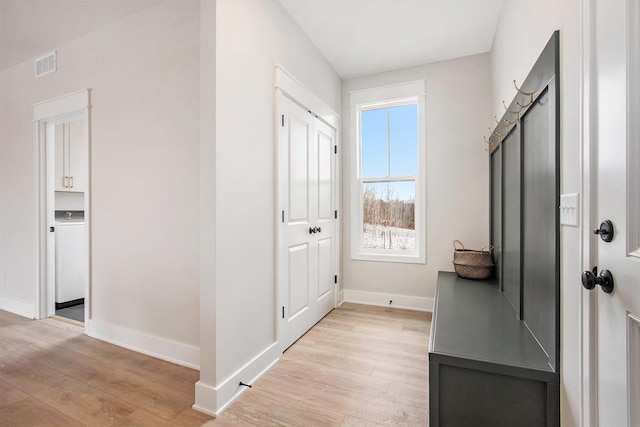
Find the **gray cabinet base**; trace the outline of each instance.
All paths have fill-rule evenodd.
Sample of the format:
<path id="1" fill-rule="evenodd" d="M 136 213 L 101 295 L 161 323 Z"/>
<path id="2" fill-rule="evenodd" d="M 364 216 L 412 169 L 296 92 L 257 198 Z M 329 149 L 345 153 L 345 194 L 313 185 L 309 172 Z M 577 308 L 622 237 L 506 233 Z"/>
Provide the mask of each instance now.
<path id="1" fill-rule="evenodd" d="M 431 427 L 442 426 L 459 426 L 526 427 L 555 426 L 559 417 L 559 392 L 557 384 L 536 380 L 486 372 L 438 363 L 430 363 L 430 423 Z"/>
<path id="2" fill-rule="evenodd" d="M 525 426 L 548 427 L 559 426 L 559 375 L 549 362 L 549 358 L 524 323 L 517 316 L 495 281 L 475 281 L 462 279 L 449 272 L 439 272 L 431 331 L 429 357 L 429 402 L 431 427 L 448 427 L 469 426 L 478 427 Z"/>

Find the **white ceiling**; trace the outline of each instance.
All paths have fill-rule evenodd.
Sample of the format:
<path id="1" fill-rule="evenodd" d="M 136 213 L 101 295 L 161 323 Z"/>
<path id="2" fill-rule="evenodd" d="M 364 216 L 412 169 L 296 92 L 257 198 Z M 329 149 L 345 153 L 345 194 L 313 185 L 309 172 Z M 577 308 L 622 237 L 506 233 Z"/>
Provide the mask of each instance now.
<path id="1" fill-rule="evenodd" d="M 490 51 L 499 16 L 504 0 L 278 0 L 333 66 L 341 77 L 346 78 Z M 0 0 L 0 71 L 40 55 L 132 13 L 155 4 L 161 0 Z"/>
<path id="2" fill-rule="evenodd" d="M 0 71 L 48 52 L 56 47 L 69 42 L 123 17 L 159 2 L 161 0 L 0 0 Z"/>
<path id="3" fill-rule="evenodd" d="M 278 0 L 333 66 L 340 76 L 345 78 L 438 61 L 490 51 L 504 0 Z"/>

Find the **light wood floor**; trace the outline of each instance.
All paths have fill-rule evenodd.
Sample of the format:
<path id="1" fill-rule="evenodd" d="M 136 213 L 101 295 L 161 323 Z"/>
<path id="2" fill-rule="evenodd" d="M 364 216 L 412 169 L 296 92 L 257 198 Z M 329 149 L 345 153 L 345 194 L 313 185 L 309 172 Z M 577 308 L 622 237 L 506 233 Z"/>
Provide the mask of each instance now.
<path id="1" fill-rule="evenodd" d="M 191 409 L 194 398 L 194 385 L 199 376 L 197 371 L 171 364 L 87 337 L 79 327 L 51 319 L 33 322 L 0 310 L 0 426 L 214 426 L 427 426 L 428 390 L 428 341 L 431 314 L 351 304 L 344 304 L 331 313 L 288 350 L 279 362 L 245 392 L 216 420 Z"/>

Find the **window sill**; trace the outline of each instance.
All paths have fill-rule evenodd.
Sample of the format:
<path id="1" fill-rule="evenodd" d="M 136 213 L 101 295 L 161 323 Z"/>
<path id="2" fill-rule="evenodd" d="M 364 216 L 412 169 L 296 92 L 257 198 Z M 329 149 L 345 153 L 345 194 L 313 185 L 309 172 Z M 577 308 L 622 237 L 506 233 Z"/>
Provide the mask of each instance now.
<path id="1" fill-rule="evenodd" d="M 388 254 L 376 253 L 355 253 L 357 254 L 352 254 L 351 259 L 355 261 L 362 261 L 385 262 L 399 263 L 422 264 L 426 264 L 426 260 L 424 256 L 416 255 Z"/>

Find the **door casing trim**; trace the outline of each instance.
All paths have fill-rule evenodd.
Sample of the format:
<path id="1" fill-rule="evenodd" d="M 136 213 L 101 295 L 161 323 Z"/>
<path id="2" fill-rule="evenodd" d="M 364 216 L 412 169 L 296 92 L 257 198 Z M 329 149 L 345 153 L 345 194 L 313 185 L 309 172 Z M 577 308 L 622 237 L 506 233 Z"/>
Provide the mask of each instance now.
<path id="1" fill-rule="evenodd" d="M 91 186 L 90 171 L 91 146 L 90 117 L 91 103 L 90 99 L 91 91 L 87 88 L 42 102 L 33 105 L 36 163 L 36 249 L 36 275 L 37 279 L 35 287 L 36 300 L 34 317 L 39 319 L 48 317 L 49 313 L 50 298 L 54 298 L 50 291 L 50 283 L 54 278 L 49 267 L 53 260 L 49 246 L 49 234 L 47 229 L 49 221 L 49 206 L 54 202 L 50 198 L 50 192 L 47 186 L 52 172 L 47 155 L 47 125 L 73 118 L 85 118 L 85 132 L 87 136 L 87 190 L 84 196 L 84 213 L 85 217 L 87 254 L 86 263 L 87 284 L 85 290 L 85 319 L 84 326 L 85 334 L 89 334 L 89 325 L 91 301 L 91 233 L 90 190 Z"/>

